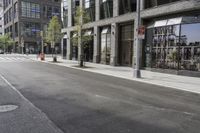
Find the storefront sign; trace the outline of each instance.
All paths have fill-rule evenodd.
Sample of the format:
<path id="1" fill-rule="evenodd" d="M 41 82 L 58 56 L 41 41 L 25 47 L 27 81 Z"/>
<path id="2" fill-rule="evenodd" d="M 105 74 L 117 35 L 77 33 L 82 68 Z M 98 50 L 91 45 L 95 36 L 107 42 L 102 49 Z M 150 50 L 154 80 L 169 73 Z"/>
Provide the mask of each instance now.
<path id="1" fill-rule="evenodd" d="M 141 39 L 145 39 L 145 26 L 140 26 L 138 30 L 138 38 Z"/>

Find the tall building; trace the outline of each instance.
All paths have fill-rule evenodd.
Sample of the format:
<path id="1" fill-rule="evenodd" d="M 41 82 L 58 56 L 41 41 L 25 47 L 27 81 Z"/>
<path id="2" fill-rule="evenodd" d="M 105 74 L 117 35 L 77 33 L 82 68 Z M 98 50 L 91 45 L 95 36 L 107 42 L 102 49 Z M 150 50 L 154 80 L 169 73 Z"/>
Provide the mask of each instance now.
<path id="1" fill-rule="evenodd" d="M 52 17 L 53 16 L 57 15 L 56 16 L 60 17 L 61 13 L 61 0 L 3 0 L 4 6 L 4 29 L 5 33 L 10 33 L 11 37 L 15 40 L 16 44 L 15 45 L 14 50 L 20 52 L 24 52 L 28 51 L 30 53 L 37 53 L 37 51 L 41 49 L 41 44 L 40 31 L 45 29 L 46 28 L 49 21 Z M 48 50 L 48 47 L 44 49 Z"/>
<path id="2" fill-rule="evenodd" d="M 3 35 L 4 31 L 3 26 L 4 26 L 3 17 L 3 1 L 0 1 L 0 35 Z"/>
<path id="3" fill-rule="evenodd" d="M 140 47 L 140 52 L 141 68 L 156 71 L 181 74 L 185 75 L 200 76 L 200 4 L 199 0 L 141 0 L 140 10 L 141 8 L 141 21 L 145 28 L 145 39 L 142 40 L 142 44 Z M 93 39 L 87 43 L 84 50 L 85 56 L 85 60 L 90 62 L 99 63 L 117 66 L 121 66 L 134 67 L 135 63 L 135 53 L 136 48 L 135 40 L 137 36 L 136 24 L 138 21 L 136 14 L 137 5 L 136 0 L 62 0 L 62 18 L 64 27 L 61 31 L 65 34 L 62 41 L 63 57 L 72 60 L 77 60 L 80 54 L 77 46 L 73 44 L 72 38 L 76 36 L 74 22 L 75 11 L 78 6 L 80 6 L 85 9 L 89 16 L 91 21 L 83 26 L 84 28 L 83 34 L 89 34 Z"/>

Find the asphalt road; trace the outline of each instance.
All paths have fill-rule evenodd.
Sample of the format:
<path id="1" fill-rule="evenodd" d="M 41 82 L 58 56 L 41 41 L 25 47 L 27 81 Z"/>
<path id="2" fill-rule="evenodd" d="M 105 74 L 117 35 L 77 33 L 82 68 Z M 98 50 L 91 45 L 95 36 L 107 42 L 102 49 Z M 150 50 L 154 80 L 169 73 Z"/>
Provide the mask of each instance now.
<path id="1" fill-rule="evenodd" d="M 173 89 L 137 82 L 122 79 L 73 69 L 44 63 L 34 62 L 16 62 L 0 62 L 0 74 L 4 76 L 17 90 L 35 106 L 39 109 L 60 129 L 65 133 L 200 133 L 200 95 Z M 2 103 L 1 90 L 0 88 L 0 104 Z"/>

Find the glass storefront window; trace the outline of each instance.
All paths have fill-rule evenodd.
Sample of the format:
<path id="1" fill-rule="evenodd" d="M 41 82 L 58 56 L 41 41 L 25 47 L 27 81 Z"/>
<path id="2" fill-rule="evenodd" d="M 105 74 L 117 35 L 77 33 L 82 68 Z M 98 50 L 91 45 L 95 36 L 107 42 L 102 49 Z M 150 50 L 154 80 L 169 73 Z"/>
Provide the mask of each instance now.
<path id="1" fill-rule="evenodd" d="M 101 63 L 104 64 L 110 64 L 110 60 L 111 48 L 111 32 L 110 28 L 109 28 L 106 27 L 102 29 L 101 34 L 101 54 L 100 52 L 101 56 Z"/>
<path id="2" fill-rule="evenodd" d="M 72 47 L 72 60 L 78 60 L 78 41 L 77 43 L 78 36 L 76 32 L 72 33 L 71 39 Z M 76 40 L 76 41 L 75 42 L 75 40 Z"/>
<path id="3" fill-rule="evenodd" d="M 152 53 L 151 58 L 152 56 L 152 67 L 158 68 L 173 69 L 177 69 L 178 65 L 178 56 L 177 58 L 178 52 L 178 47 L 179 37 L 180 25 L 171 25 L 173 26 L 158 27 L 154 28 L 153 33 L 153 38 Z"/>
<path id="4" fill-rule="evenodd" d="M 93 31 L 91 30 L 85 30 L 83 33 L 83 39 L 86 40 L 82 43 L 84 43 L 84 51 L 85 61 L 89 62 L 93 62 L 93 49 L 94 51 L 93 46 Z"/>
<path id="5" fill-rule="evenodd" d="M 184 17 L 181 19 L 177 18 L 173 19 L 168 19 L 166 23 L 165 24 L 160 21 L 158 21 L 155 23 L 153 28 L 149 28 L 147 31 L 146 48 L 145 46 L 146 62 L 145 60 L 146 67 L 158 68 L 167 69 L 183 70 L 194 71 L 200 71 L 200 33 L 199 35 L 200 27 L 200 16 L 195 16 L 197 17 Z M 173 23 L 176 25 L 169 25 Z"/>
<path id="6" fill-rule="evenodd" d="M 200 33 L 199 35 L 200 29 L 200 23 L 197 23 L 193 24 L 183 24 L 181 27 L 181 40 L 182 40 L 180 48 L 181 58 L 181 64 L 180 69 L 187 70 L 196 71 L 200 71 Z"/>

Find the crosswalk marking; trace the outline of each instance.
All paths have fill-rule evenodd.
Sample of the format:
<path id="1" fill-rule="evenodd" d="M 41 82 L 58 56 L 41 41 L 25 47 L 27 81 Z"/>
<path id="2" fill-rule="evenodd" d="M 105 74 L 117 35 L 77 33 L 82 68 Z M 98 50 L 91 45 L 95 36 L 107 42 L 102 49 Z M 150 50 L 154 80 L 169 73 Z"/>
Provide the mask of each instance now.
<path id="1" fill-rule="evenodd" d="M 3 62 L 34 62 L 34 61 L 30 59 L 25 57 L 21 57 L 9 56 L 0 56 L 0 63 Z"/>

